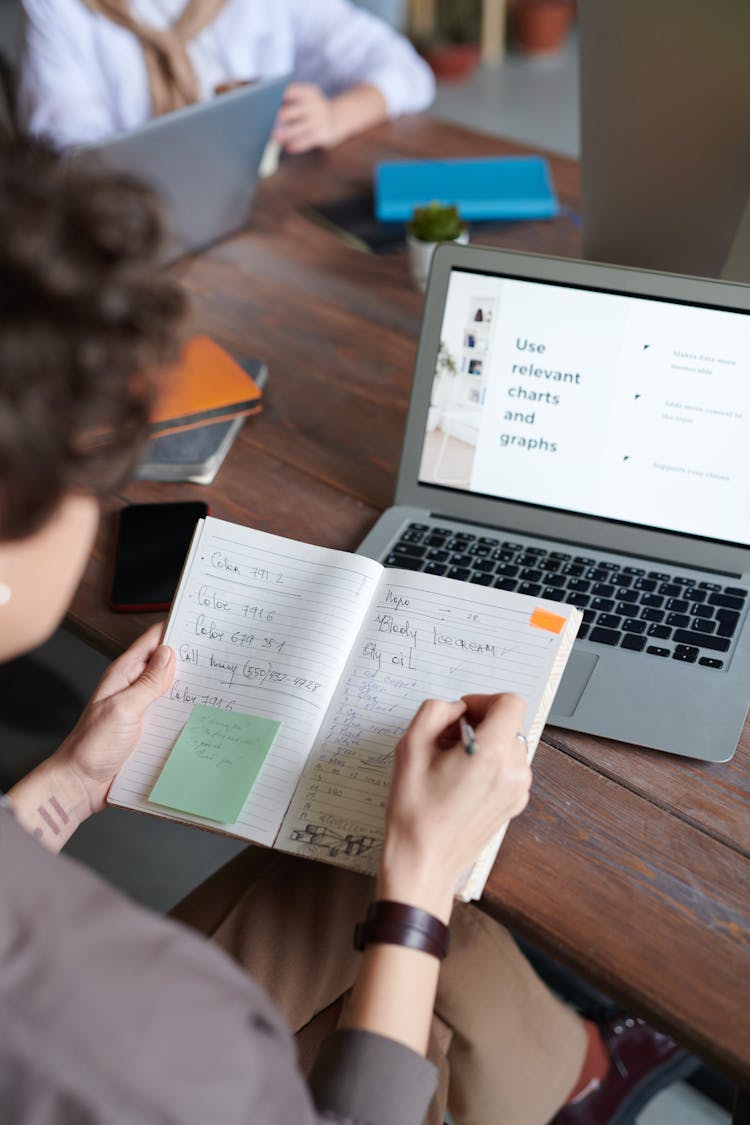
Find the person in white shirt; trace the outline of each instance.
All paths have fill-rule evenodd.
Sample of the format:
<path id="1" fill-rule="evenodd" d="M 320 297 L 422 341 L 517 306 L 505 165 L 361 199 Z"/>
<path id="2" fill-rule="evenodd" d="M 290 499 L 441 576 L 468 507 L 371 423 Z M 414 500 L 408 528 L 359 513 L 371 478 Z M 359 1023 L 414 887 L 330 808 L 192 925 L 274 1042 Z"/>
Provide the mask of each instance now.
<path id="1" fill-rule="evenodd" d="M 18 102 L 19 123 L 26 132 L 46 136 L 60 146 L 91 143 L 144 124 L 151 117 L 215 95 L 218 88 L 291 74 L 292 79 L 276 124 L 275 137 L 290 153 L 331 146 L 385 119 L 426 109 L 435 93 L 432 72 L 405 38 L 379 19 L 346 0 L 106 0 L 23 0 L 26 18 Z"/>

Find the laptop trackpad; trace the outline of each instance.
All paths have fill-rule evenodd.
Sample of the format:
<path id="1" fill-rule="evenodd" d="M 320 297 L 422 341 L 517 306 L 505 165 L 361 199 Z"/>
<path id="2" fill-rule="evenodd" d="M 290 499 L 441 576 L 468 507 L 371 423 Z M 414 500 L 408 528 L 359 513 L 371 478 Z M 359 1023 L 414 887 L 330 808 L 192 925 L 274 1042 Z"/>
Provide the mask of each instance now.
<path id="1" fill-rule="evenodd" d="M 559 688 L 556 694 L 549 721 L 554 722 L 555 717 L 571 717 L 575 710 L 587 685 L 599 658 L 595 655 L 574 650 L 570 657 Z"/>

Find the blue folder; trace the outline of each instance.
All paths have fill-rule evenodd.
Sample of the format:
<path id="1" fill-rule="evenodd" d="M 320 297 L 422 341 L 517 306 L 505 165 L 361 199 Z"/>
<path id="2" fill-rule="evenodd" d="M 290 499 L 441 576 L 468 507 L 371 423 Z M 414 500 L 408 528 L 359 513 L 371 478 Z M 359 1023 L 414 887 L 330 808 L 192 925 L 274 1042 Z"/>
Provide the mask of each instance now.
<path id="1" fill-rule="evenodd" d="M 559 207 L 547 161 L 539 156 L 507 156 L 497 157 L 382 162 L 375 169 L 375 214 L 382 222 L 409 221 L 415 208 L 436 200 L 445 205 L 456 205 L 464 220 L 513 220 L 551 218 L 557 214 Z"/>

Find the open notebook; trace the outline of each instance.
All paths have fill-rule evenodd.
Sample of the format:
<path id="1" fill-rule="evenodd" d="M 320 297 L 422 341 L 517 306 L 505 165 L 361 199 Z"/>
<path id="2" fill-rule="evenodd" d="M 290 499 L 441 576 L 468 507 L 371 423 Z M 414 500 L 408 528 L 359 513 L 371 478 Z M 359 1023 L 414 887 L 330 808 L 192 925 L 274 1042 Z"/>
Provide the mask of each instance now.
<path id="1" fill-rule="evenodd" d="M 198 523 L 164 637 L 177 653 L 177 670 L 171 692 L 149 709 L 140 743 L 113 782 L 109 803 L 198 825 L 267 846 L 371 873 L 378 868 L 394 745 L 426 697 L 456 698 L 468 692 L 516 691 L 526 700 L 528 748 L 533 755 L 582 615 L 570 606 L 420 573 L 385 568 L 368 558 L 297 542 L 211 518 Z M 236 819 L 227 823 L 157 804 L 149 797 L 196 703 L 281 724 Z M 502 837 L 501 831 L 464 879 L 459 890 L 463 898 L 479 897 Z"/>

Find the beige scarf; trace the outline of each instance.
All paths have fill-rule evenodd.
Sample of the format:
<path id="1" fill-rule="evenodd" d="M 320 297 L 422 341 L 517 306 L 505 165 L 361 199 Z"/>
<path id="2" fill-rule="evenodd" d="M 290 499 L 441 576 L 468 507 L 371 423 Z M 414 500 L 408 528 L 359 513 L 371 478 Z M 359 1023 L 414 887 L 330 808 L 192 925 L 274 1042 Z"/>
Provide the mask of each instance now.
<path id="1" fill-rule="evenodd" d="M 212 22 L 225 4 L 226 0 L 187 0 L 184 9 L 172 26 L 162 31 L 138 23 L 130 14 L 128 0 L 82 0 L 90 10 L 131 31 L 139 40 L 143 48 L 150 90 L 153 116 L 159 116 L 199 100 L 199 90 L 197 78 L 187 52 L 187 44 Z"/>

